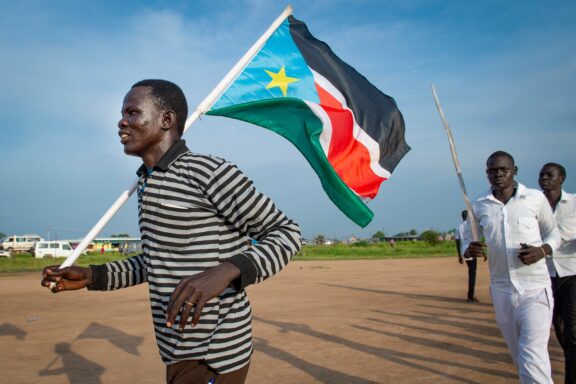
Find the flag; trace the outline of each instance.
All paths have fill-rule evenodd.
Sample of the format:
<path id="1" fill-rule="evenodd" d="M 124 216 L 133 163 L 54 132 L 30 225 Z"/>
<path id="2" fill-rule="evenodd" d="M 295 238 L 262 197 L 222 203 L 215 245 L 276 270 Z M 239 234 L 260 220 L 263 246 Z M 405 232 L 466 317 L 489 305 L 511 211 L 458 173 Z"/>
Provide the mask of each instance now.
<path id="1" fill-rule="evenodd" d="M 275 31 L 260 50 L 205 114 L 229 117 L 258 125 L 278 133 L 293 143 L 304 156 L 317 174 L 327 195 L 343 213 L 360 226 L 365 227 L 372 219 L 373 213 L 365 204 L 376 196 L 382 182 L 388 179 L 398 163 L 410 149 L 404 139 L 404 120 L 393 98 L 384 94 L 353 68 L 334 54 L 328 45 L 312 36 L 303 22 L 289 16 Z"/>

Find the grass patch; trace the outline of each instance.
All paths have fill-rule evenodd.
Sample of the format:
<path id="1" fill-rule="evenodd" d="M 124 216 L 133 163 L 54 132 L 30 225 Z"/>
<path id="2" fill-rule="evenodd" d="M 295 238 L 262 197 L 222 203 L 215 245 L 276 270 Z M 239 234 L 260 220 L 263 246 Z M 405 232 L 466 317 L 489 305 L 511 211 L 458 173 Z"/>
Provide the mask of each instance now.
<path id="1" fill-rule="evenodd" d="M 443 241 L 436 245 L 430 245 L 424 242 L 399 242 L 393 247 L 386 243 L 370 244 L 363 242 L 356 244 L 316 245 L 305 245 L 292 260 L 341 260 L 411 258 L 456 257 L 456 249 L 453 241 Z M 65 258 L 48 258 L 37 259 L 29 254 L 20 254 L 10 258 L 0 258 L 0 273 L 26 272 L 41 271 L 44 267 L 52 265 L 60 265 Z M 86 267 L 90 265 L 97 265 L 125 258 L 119 252 L 106 252 L 105 254 L 91 253 L 82 256 L 77 260 L 76 265 Z"/>
<path id="2" fill-rule="evenodd" d="M 0 258 L 0 273 L 27 272 L 42 271 L 43 267 L 54 265 L 60 265 L 66 258 L 55 258 L 51 257 L 39 258 L 35 258 L 30 254 L 18 254 L 11 258 L 3 257 Z M 90 265 L 95 265 L 126 258 L 117 252 L 108 252 L 104 254 L 96 253 L 89 253 L 86 255 L 81 255 L 74 265 L 86 267 Z"/>
<path id="3" fill-rule="evenodd" d="M 452 257 L 456 257 L 456 249 L 453 241 L 443 241 L 438 244 L 433 246 L 423 242 L 399 242 L 393 247 L 385 243 L 368 244 L 366 243 L 326 245 L 304 245 L 301 250 L 294 258 L 294 260 L 317 260 L 362 259 L 381 259 L 404 258 Z"/>

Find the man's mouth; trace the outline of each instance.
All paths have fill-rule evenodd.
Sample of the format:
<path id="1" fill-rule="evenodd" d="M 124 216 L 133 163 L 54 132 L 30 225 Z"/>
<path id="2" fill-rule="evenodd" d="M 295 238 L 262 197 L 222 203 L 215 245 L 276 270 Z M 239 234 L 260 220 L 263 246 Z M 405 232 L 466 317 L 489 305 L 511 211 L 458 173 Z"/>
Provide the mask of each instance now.
<path id="1" fill-rule="evenodd" d="M 125 132 L 119 132 L 119 135 L 121 139 L 121 143 L 123 143 L 124 144 L 127 140 L 129 136 L 129 134 Z"/>

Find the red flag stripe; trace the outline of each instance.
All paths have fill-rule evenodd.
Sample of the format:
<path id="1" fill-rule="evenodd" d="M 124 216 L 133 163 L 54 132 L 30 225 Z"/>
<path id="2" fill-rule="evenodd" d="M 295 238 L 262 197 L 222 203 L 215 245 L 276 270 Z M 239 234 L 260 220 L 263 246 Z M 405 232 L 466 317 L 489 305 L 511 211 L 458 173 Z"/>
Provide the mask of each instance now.
<path id="1" fill-rule="evenodd" d="M 370 169 L 370 158 L 364 146 L 352 139 L 347 147 L 345 147 L 337 160 L 333 156 L 329 161 L 334 170 L 345 184 L 361 198 L 366 202 L 372 199 L 376 194 L 381 183 L 385 179 L 378 176 Z M 325 108 L 315 103 L 311 103 L 307 102 L 310 108 L 322 122 L 323 130 L 320 141 L 322 142 L 323 150 L 325 154 L 330 153 L 330 140 L 334 127 L 337 135 L 343 131 L 351 131 L 350 123 L 350 118 L 344 119 L 347 120 L 347 126 L 342 126 L 342 120 L 337 117 L 339 115 L 346 115 L 350 116 L 350 112 L 342 109 Z"/>
<path id="2" fill-rule="evenodd" d="M 328 81 L 318 74 L 313 72 L 317 81 L 316 85 L 320 100 L 321 111 L 316 108 L 312 108 L 325 125 L 321 137 L 321 143 L 325 154 L 337 173 L 345 183 L 361 197 L 371 199 L 375 197 L 382 182 L 388 178 L 390 173 L 378 164 L 379 152 L 379 145 L 356 124 L 352 111 L 343 104 L 344 98 Z"/>
<path id="3" fill-rule="evenodd" d="M 391 174 L 390 172 L 379 164 L 380 154 L 380 147 L 377 141 L 367 134 L 363 128 L 357 124 L 356 119 L 353 117 L 353 137 L 367 149 L 370 154 L 370 167 L 374 173 L 385 179 L 389 178 Z M 346 100 L 341 92 L 327 79 L 312 69 L 310 68 L 315 80 L 315 84 L 318 89 L 318 86 L 332 96 L 333 100 L 326 100 L 326 105 L 331 106 L 338 105 L 339 107 L 348 111 L 354 116 L 352 109 L 347 105 Z M 321 104 L 324 105 L 324 103 L 321 99 Z"/>
<path id="4" fill-rule="evenodd" d="M 323 90 L 318 93 L 321 95 L 321 106 L 330 120 L 332 131 L 331 140 L 328 153 L 328 160 L 332 165 L 336 172 L 347 185 L 359 195 L 366 198 L 372 199 L 377 195 L 380 185 L 384 179 L 373 172 L 370 166 L 371 161 L 369 152 L 364 146 L 353 137 L 353 117 L 351 111 L 341 107 L 337 108 L 324 106 L 324 103 L 327 99 L 332 101 L 336 100 L 331 95 Z"/>

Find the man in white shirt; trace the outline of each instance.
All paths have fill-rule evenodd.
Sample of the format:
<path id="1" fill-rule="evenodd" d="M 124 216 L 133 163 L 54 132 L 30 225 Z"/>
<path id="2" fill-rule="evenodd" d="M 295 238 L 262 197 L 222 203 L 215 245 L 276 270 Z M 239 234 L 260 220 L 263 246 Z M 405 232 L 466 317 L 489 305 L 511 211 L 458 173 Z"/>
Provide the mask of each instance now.
<path id="1" fill-rule="evenodd" d="M 556 223 L 562 238 L 561 246 L 555 251 L 553 257 L 547 257 L 546 260 L 551 278 L 554 298 L 554 305 L 553 322 L 556 336 L 564 351 L 565 361 L 565 384 L 576 384 L 576 196 L 563 191 L 562 186 L 566 178 L 566 171 L 562 165 L 554 163 L 546 163 L 540 171 L 538 182 L 554 212 Z"/>
<path id="2" fill-rule="evenodd" d="M 488 158 L 486 164 L 486 172 L 491 188 L 473 203 L 474 215 L 478 222 L 478 227 L 487 244 L 472 241 L 471 230 L 465 233 L 462 246 L 464 257 L 482 257 L 487 245 L 490 274 L 490 290 L 498 326 L 506 342 L 519 375 L 520 383 L 540 383 L 553 384 L 547 345 L 549 338 L 553 307 L 551 285 L 545 260 L 545 255 L 551 255 L 560 243 L 560 236 L 555 224 L 553 212 L 542 192 L 527 188 L 514 180 L 517 170 L 512 155 L 502 151 L 496 151 Z"/>
<path id="3" fill-rule="evenodd" d="M 467 266 L 468 272 L 468 280 L 467 303 L 477 303 L 480 301 L 474 296 L 476 278 L 477 264 L 477 258 L 470 258 L 464 259 L 461 250 L 461 243 L 466 227 L 470 225 L 468 219 L 467 221 L 468 213 L 466 210 L 461 211 L 462 221 L 456 228 L 454 238 L 456 245 L 459 263 L 463 264 L 465 260 Z"/>

